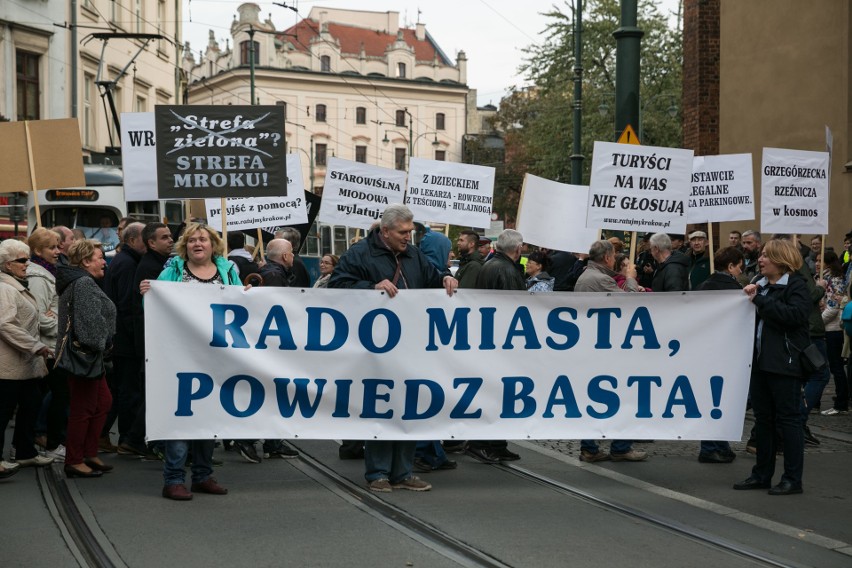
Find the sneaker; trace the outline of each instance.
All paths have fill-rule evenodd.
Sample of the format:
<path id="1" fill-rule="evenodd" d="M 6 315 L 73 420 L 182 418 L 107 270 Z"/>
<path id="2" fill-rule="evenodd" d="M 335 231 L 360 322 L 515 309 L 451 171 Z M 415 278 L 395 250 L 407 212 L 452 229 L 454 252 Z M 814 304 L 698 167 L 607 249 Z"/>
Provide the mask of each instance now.
<path id="1" fill-rule="evenodd" d="M 491 451 L 489 448 L 473 447 L 469 445 L 465 449 L 465 454 L 466 454 L 483 463 L 492 464 L 499 463 L 500 459 L 495 455 Z"/>
<path id="2" fill-rule="evenodd" d="M 464 453 L 465 447 L 465 441 L 457 442 L 444 443 L 443 446 L 445 453 L 451 453 L 460 454 Z"/>
<path id="3" fill-rule="evenodd" d="M 521 459 L 520 455 L 516 453 L 512 452 L 506 448 L 499 448 L 491 451 L 491 454 L 497 457 L 501 461 L 517 461 Z"/>
<path id="4" fill-rule="evenodd" d="M 373 492 L 388 493 L 392 492 L 392 487 L 388 479 L 384 478 L 380 478 L 369 482 L 368 485 L 368 489 Z"/>
<path id="5" fill-rule="evenodd" d="M 815 445 L 817 446 L 821 444 L 820 440 L 813 435 L 810 430 L 808 426 L 806 425 L 803 430 L 804 430 L 804 440 L 805 444 L 811 445 Z"/>
<path id="6" fill-rule="evenodd" d="M 618 454 L 614 453 L 610 453 L 612 461 L 616 462 L 623 461 L 629 461 L 634 462 L 643 461 L 647 459 L 647 453 L 643 451 L 631 449 L 630 451 L 623 453 Z"/>
<path id="7" fill-rule="evenodd" d="M 35 457 L 27 459 L 17 460 L 16 463 L 21 467 L 40 467 L 47 466 L 54 462 L 54 459 L 46 456 L 36 455 Z"/>
<path id="8" fill-rule="evenodd" d="M 298 457 L 300 455 L 298 451 L 292 448 L 283 442 L 279 442 L 275 448 L 263 454 L 264 459 L 275 458 L 290 459 Z"/>
<path id="9" fill-rule="evenodd" d="M 66 449 L 64 445 L 60 444 L 55 449 L 51 450 L 47 450 L 45 454 L 46 457 L 53 458 L 55 462 L 61 463 L 65 461 Z"/>
<path id="10" fill-rule="evenodd" d="M 848 414 L 848 410 L 842 410 L 834 408 L 830 408 L 830 409 L 821 412 L 820 414 L 824 416 L 831 416 L 844 415 Z"/>
<path id="11" fill-rule="evenodd" d="M 589 463 L 593 463 L 603 461 L 607 461 L 611 460 L 611 456 L 608 452 L 600 451 L 594 453 L 587 450 L 581 450 L 580 461 Z"/>
<path id="12" fill-rule="evenodd" d="M 431 483 L 426 482 L 415 476 L 411 476 L 390 486 L 394 489 L 404 489 L 414 491 L 429 491 L 432 487 Z"/>
<path id="13" fill-rule="evenodd" d="M 253 442 L 242 440 L 235 440 L 234 443 L 235 448 L 239 451 L 240 455 L 247 461 L 251 463 L 258 464 L 262 462 L 256 451 Z"/>
<path id="14" fill-rule="evenodd" d="M 102 436 L 98 442 L 98 449 L 100 453 L 117 453 L 119 447 L 111 443 L 109 436 Z"/>

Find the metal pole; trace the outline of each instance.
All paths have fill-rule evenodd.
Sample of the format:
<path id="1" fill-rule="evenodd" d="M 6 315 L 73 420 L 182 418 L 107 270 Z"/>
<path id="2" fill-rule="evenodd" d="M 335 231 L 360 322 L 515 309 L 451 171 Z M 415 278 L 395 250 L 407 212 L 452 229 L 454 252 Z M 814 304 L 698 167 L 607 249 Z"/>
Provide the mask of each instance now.
<path id="1" fill-rule="evenodd" d="M 582 62 L 582 20 L 583 0 L 576 0 L 574 14 L 575 23 L 574 30 L 574 93 L 573 116 L 573 151 L 571 157 L 571 184 L 582 185 L 582 169 L 584 157 L 581 152 L 582 122 L 582 75 L 583 71 Z"/>
<path id="2" fill-rule="evenodd" d="M 617 42 L 616 65 L 616 103 L 615 140 L 619 137 L 622 131 L 629 125 L 638 127 L 639 119 L 640 52 L 641 38 L 645 33 L 637 27 L 637 0 L 621 0 L 621 26 L 613 34 Z"/>

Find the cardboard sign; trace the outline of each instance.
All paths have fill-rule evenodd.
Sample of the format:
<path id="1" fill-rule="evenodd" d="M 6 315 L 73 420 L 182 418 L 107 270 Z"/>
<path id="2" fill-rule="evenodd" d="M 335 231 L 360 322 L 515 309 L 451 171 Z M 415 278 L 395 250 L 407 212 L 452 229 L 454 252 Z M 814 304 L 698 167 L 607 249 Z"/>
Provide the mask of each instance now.
<path id="1" fill-rule="evenodd" d="M 287 196 L 286 159 L 284 137 L 284 111 L 282 106 L 186 106 L 157 105 L 155 112 L 157 153 L 158 197 L 164 199 L 230 197 Z"/>
<path id="2" fill-rule="evenodd" d="M 418 220 L 482 228 L 488 227 L 491 220 L 495 174 L 495 169 L 491 167 L 415 158 L 411 158 L 409 167 L 408 186 L 405 198 L 405 202 Z"/>
<path id="3" fill-rule="evenodd" d="M 406 173 L 404 171 L 379 167 L 332 157 L 328 161 L 322 204 L 319 215 L 319 222 L 369 229 L 373 223 L 379 221 L 385 208 L 391 203 L 403 203 Z"/>
<path id="4" fill-rule="evenodd" d="M 752 160 L 751 154 L 736 154 L 733 155 L 699 156 L 694 158 L 687 218 L 687 222 L 691 224 L 709 222 L 751 220 L 755 218 Z"/>
<path id="5" fill-rule="evenodd" d="M 621 144 L 596 141 L 594 147 L 586 227 L 629 231 L 686 232 L 686 211 L 693 154 L 691 150 Z"/>
<path id="6" fill-rule="evenodd" d="M 128 202 L 157 200 L 157 162 L 155 124 L 154 112 L 142 113 L 121 113 L 121 144 L 125 199 Z"/>
<path id="7" fill-rule="evenodd" d="M 588 201 L 589 187 L 563 184 L 528 174 L 526 174 L 520 200 L 516 227 L 523 235 L 525 242 L 556 250 L 574 252 L 587 252 L 591 244 L 599 238 L 599 229 L 585 229 L 586 208 Z"/>
<path id="8" fill-rule="evenodd" d="M 86 186 L 82 158 L 82 146 L 77 119 L 57 119 L 55 120 L 21 121 L 0 123 L 0 159 L 3 163 L 2 174 L 0 178 L 0 193 L 17 192 L 57 188 L 80 187 Z M 29 130 L 29 143 L 32 153 L 32 164 L 29 158 L 27 134 Z M 36 180 L 33 188 L 33 176 Z"/>
<path id="9" fill-rule="evenodd" d="M 829 184 L 829 153 L 822 152 L 769 148 L 764 148 L 761 173 L 761 233 L 828 234 Z"/>

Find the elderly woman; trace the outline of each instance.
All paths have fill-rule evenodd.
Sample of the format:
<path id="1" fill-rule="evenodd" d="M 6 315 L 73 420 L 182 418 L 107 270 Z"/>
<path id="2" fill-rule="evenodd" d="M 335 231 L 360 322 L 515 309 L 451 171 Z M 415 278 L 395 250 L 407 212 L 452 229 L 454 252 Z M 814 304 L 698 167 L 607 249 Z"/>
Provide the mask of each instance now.
<path id="1" fill-rule="evenodd" d="M 27 240 L 32 253 L 26 271 L 30 292 L 36 301 L 39 312 L 40 339 L 45 345 L 54 346 L 57 340 L 58 314 L 58 296 L 56 290 L 56 266 L 60 253 L 59 243 L 60 237 L 56 232 L 43 228 L 36 228 Z M 46 424 L 46 436 L 42 444 L 47 450 L 46 455 L 58 461 L 64 461 L 65 457 L 64 434 L 66 427 L 69 396 L 67 381 L 63 373 L 54 367 L 54 360 L 47 359 L 48 370 L 47 381 L 50 394 L 45 398 Z"/>
<path id="2" fill-rule="evenodd" d="M 338 255 L 328 254 L 322 257 L 319 264 L 320 278 L 319 277 L 312 287 L 316 288 L 326 288 L 331 275 L 338 263 L 339 259 Z"/>
<path id="3" fill-rule="evenodd" d="M 554 288 L 555 278 L 546 273 L 550 266 L 550 260 L 544 252 L 539 251 L 535 251 L 529 254 L 525 268 L 526 282 L 526 287 L 529 292 L 551 292 Z"/>
<path id="4" fill-rule="evenodd" d="M 218 233 L 206 225 L 194 222 L 187 224 L 175 248 L 177 255 L 159 276 L 157 280 L 188 283 L 196 285 L 208 284 L 219 285 L 242 285 L 237 268 L 234 263 L 225 258 L 225 245 Z M 185 486 L 185 465 L 188 453 L 192 454 L 192 480 L 191 491 L 220 495 L 227 494 L 227 489 L 218 484 L 213 475 L 212 465 L 214 440 L 171 440 L 165 442 L 164 479 L 163 497 L 175 500 L 191 500 L 193 495 Z M 140 293 L 145 294 L 151 286 L 147 280 L 140 283 Z"/>
<path id="5" fill-rule="evenodd" d="M 61 350 L 70 348 L 72 338 L 88 349 L 98 352 L 106 352 L 116 327 L 116 307 L 95 281 L 103 278 L 106 264 L 101 243 L 91 238 L 75 241 L 67 251 L 68 264 L 58 266 L 56 286 L 59 294 L 59 338 L 57 342 L 57 358 L 61 360 Z M 112 398 L 103 370 L 98 377 L 90 378 L 67 374 L 70 397 L 70 405 L 66 441 L 65 473 L 67 477 L 94 478 L 112 470 L 113 466 L 105 464 L 98 456 L 98 441 L 112 403 Z"/>
<path id="6" fill-rule="evenodd" d="M 769 495 L 786 495 L 802 493 L 804 442 L 800 409 L 802 384 L 805 374 L 801 364 L 802 352 L 809 344 L 808 323 L 811 304 L 806 281 L 797 272 L 803 262 L 801 254 L 790 241 L 777 239 L 766 243 L 758 259 L 758 264 L 762 278 L 755 283 L 745 287 L 744 291 L 757 308 L 757 322 L 750 391 L 756 426 L 757 461 L 749 477 L 733 486 L 736 490 L 769 489 Z M 784 472 L 778 484 L 772 487 L 771 483 L 775 468 L 776 450 L 776 427 L 780 432 L 783 443 Z"/>
<path id="7" fill-rule="evenodd" d="M 15 460 L 19 466 L 43 466 L 52 463 L 53 459 L 37 455 L 34 444 L 35 426 L 41 401 L 38 379 L 48 374 L 45 359 L 52 354 L 50 348 L 40 340 L 39 327 L 39 311 L 36 300 L 29 291 L 26 272 L 30 254 L 30 248 L 21 241 L 10 239 L 0 242 L 0 433 L 4 432 L 17 405 L 17 413 L 12 443 L 16 451 Z M 0 476 L 6 477 L 12 468 L 2 464 Z M 4 439 L 0 434 L 0 457 L 2 457 Z"/>

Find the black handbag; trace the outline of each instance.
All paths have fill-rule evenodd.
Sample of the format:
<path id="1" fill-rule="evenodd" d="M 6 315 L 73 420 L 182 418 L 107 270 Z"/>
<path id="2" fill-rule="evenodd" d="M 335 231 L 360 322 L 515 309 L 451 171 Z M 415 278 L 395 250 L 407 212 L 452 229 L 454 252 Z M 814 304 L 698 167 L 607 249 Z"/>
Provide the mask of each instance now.
<path id="1" fill-rule="evenodd" d="M 59 369 L 74 377 L 96 379 L 103 377 L 105 370 L 103 352 L 91 348 L 80 343 L 74 336 L 72 320 L 73 287 L 68 305 L 68 323 L 55 359 L 54 368 Z"/>
<path id="2" fill-rule="evenodd" d="M 827 361 L 815 344 L 810 342 L 806 348 L 800 349 L 790 342 L 792 348 L 799 353 L 800 367 L 803 374 L 803 378 L 806 379 L 816 372 L 822 369 L 827 365 Z"/>

